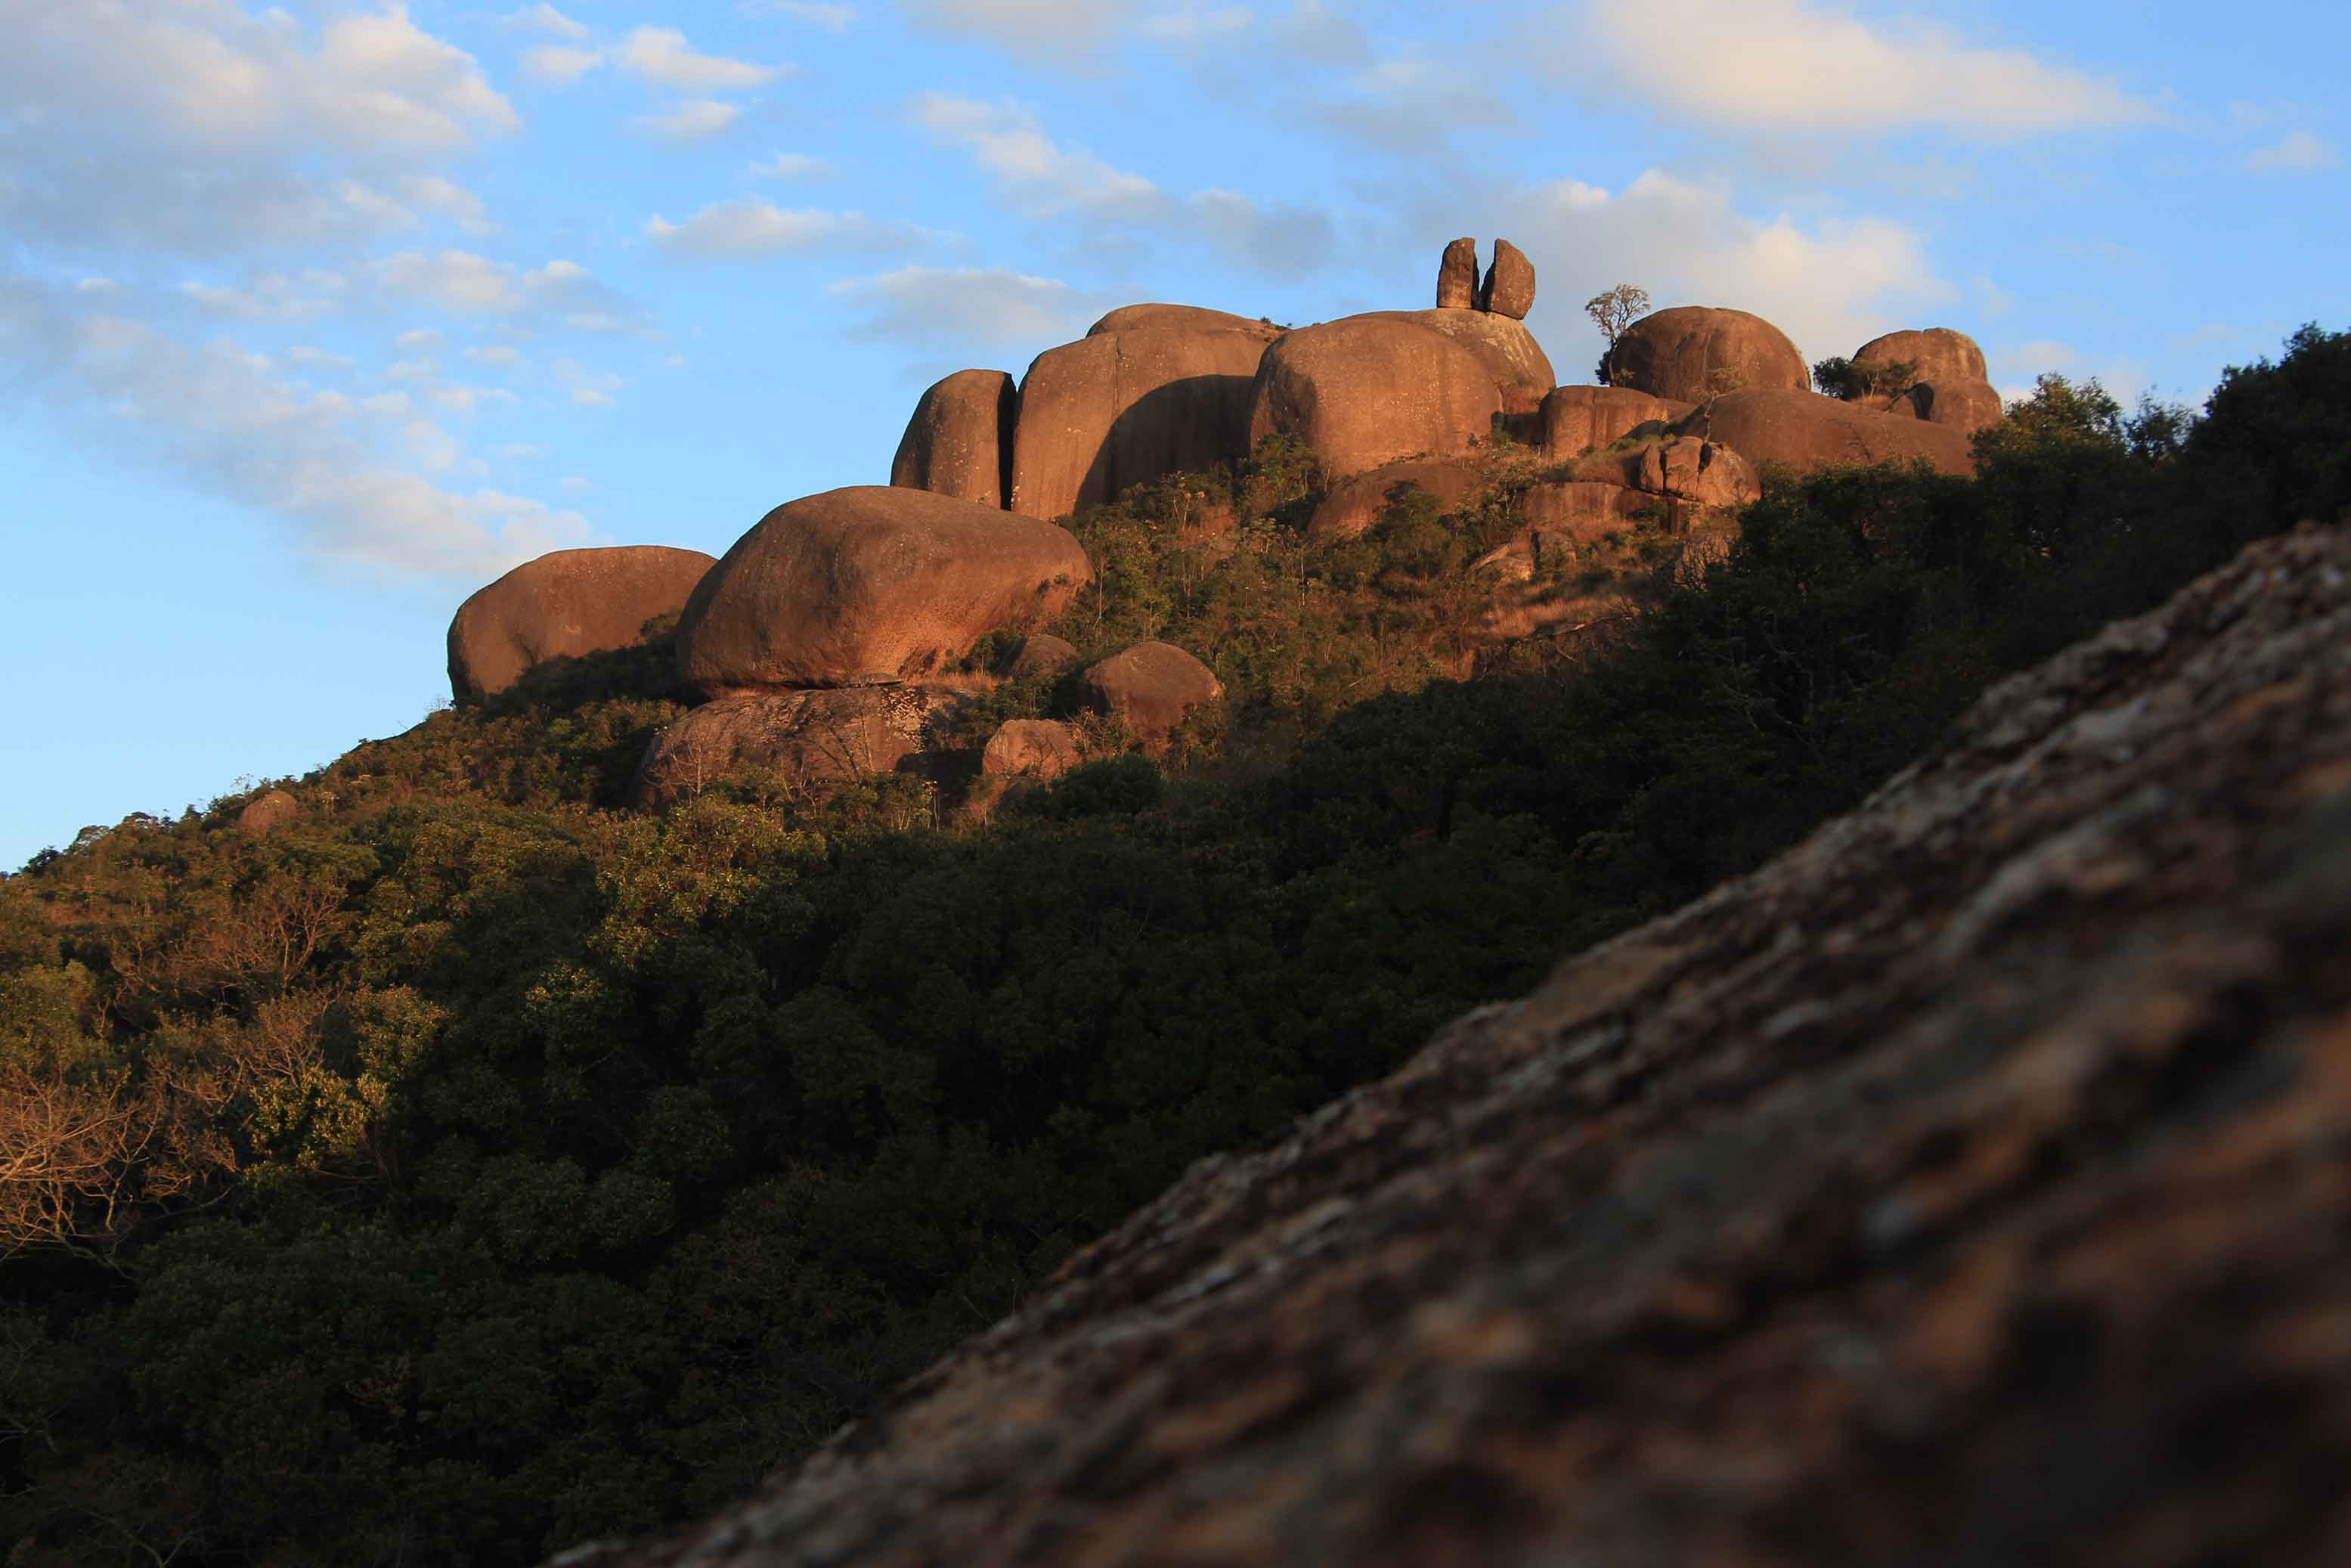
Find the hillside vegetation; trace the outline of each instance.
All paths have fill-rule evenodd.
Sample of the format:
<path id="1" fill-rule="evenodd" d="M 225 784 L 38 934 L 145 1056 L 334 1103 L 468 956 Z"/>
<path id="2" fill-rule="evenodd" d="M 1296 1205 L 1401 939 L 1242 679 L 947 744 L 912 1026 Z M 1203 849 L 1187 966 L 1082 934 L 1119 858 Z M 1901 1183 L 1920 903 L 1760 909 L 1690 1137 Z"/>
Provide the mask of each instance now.
<path id="1" fill-rule="evenodd" d="M 1399 506 L 1361 540 L 1316 545 L 1295 528 L 1311 455 L 1270 447 L 1244 472 L 1147 486 L 1074 521 L 1100 575 L 1056 630 L 1089 654 L 1155 635 L 1199 651 L 1231 695 L 1165 758 L 1092 761 L 1048 787 L 951 810 L 960 784 L 880 775 L 818 801 L 760 778 L 719 780 L 665 817 L 618 810 L 646 739 L 684 709 L 662 644 L 570 662 L 288 782 L 300 819 L 268 834 L 236 828 L 244 799 L 92 831 L 0 883 L 0 1534 L 8 1564 L 507 1563 L 708 1511 L 1033 1291 L 1061 1260 L 1207 1153 L 1259 1143 L 1343 1090 L 1382 1073 L 1466 1007 L 1527 989 L 1556 958 L 1754 867 L 1919 753 L 1976 693 L 2303 517 L 2339 522 L 2351 506 L 2351 336 L 2311 329 L 2221 382 L 2199 419 L 2045 377 L 2037 396 L 1978 437 L 1977 479 L 1889 467 L 1772 476 L 1722 559 L 1700 565 L 1662 529 L 1632 529 L 1594 591 L 1646 612 L 1515 649 L 1464 682 L 1482 517 Z M 1185 527 L 1191 507 L 1228 502 L 1249 518 L 1227 551 Z M 986 719 L 1048 711 L 1055 676 L 990 693 Z"/>

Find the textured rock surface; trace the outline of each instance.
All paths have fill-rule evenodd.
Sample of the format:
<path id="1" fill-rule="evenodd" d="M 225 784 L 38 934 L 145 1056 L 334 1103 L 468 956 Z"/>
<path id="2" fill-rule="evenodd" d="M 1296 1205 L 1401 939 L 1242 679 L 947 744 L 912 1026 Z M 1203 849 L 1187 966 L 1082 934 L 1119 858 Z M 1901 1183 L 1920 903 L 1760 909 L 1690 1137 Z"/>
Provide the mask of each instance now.
<path id="1" fill-rule="evenodd" d="M 289 825 L 302 818 L 302 809 L 295 798 L 283 789 L 273 789 L 251 800 L 240 810 L 235 820 L 236 829 L 247 834 L 263 835 Z"/>
<path id="2" fill-rule="evenodd" d="M 1428 328 L 1458 342 L 1479 358 L 1492 377 L 1506 413 L 1535 414 L 1556 385 L 1555 371 L 1537 340 L 1522 323 L 1505 316 L 1481 311 L 1430 310 L 1372 312 L 1343 320 L 1402 320 Z"/>
<path id="3" fill-rule="evenodd" d="M 1734 450 L 1754 465 L 1780 462 L 1802 473 L 1843 464 L 1868 464 L 1924 458 L 1941 472 L 1965 476 L 1973 472 L 1972 446 L 1967 432 L 1805 392 L 1773 390 L 1736 392 L 1714 400 L 1674 426 L 1678 434 L 1700 435 Z"/>
<path id="4" fill-rule="evenodd" d="M 1530 528 L 1581 543 L 1589 542 L 1630 527 L 1643 510 L 1656 507 L 1659 497 L 1612 479 L 1548 481 L 1529 486 L 1517 500 L 1518 515 Z"/>
<path id="5" fill-rule="evenodd" d="M 1449 242 L 1440 260 L 1435 303 L 1437 308 L 1469 309 L 1476 307 L 1479 277 L 1476 241 L 1471 237 L 1461 237 Z"/>
<path id="6" fill-rule="evenodd" d="M 1003 507 L 1008 495 L 1018 395 L 1011 376 L 999 371 L 967 370 L 956 372 L 928 388 L 918 402 L 894 456 L 890 480 L 892 486 L 922 489 L 991 507 Z"/>
<path id="7" fill-rule="evenodd" d="M 1054 720 L 1008 720 L 990 737 L 983 750 L 982 771 L 987 775 L 1007 776 L 1031 775 L 1042 779 L 1055 778 L 1081 760 L 1076 734 L 1070 725 Z"/>
<path id="8" fill-rule="evenodd" d="M 1489 435 L 1504 402 L 1488 361 L 1444 334 L 1399 314 L 1345 319 L 1290 332 L 1267 348 L 1256 379 L 1249 426 L 1249 444 L 1272 433 L 1295 436 L 1322 455 L 1333 473 L 1346 476 L 1409 455 L 1458 454 Z M 1479 313 L 1447 312 L 1428 314 L 1476 320 Z"/>
<path id="9" fill-rule="evenodd" d="M 1575 385 L 1560 387 L 1545 397 L 1540 408 L 1541 445 L 1546 457 L 1555 460 L 1573 458 L 1594 447 L 1607 445 L 1650 422 L 1673 423 L 1694 412 L 1694 403 L 1657 398 L 1631 388 Z"/>
<path id="10" fill-rule="evenodd" d="M 633 784 L 632 801 L 639 809 L 658 810 L 695 794 L 710 783 L 733 773 L 756 768 L 774 773 L 788 784 L 814 794 L 868 773 L 889 771 L 937 739 L 937 725 L 969 700 L 965 693 L 939 686 L 897 685 L 765 692 L 720 698 L 692 709 L 651 741 Z"/>
<path id="11" fill-rule="evenodd" d="M 1005 673 L 1017 676 L 1071 668 L 1081 663 L 1081 655 L 1075 646 L 1061 638 L 1045 632 L 1026 637 Z"/>
<path id="12" fill-rule="evenodd" d="M 1988 382 L 1953 380 L 1917 385 L 1910 394 L 1911 406 L 1917 417 L 1970 434 L 2001 422 L 2006 407 L 2000 392 Z"/>
<path id="13" fill-rule="evenodd" d="M 573 1557 L 598 1564 L 1566 1563 L 2334 1563 L 2351 1547 L 2351 535 L 2308 532 L 2257 547 L 2154 615 L 2122 624 L 1986 695 L 1937 754 L 1757 873 L 1563 965 L 1535 995 L 1458 1019 L 1393 1078 L 1336 1102 L 1263 1154 L 1211 1160 L 1062 1270 L 1052 1287 L 751 1500 L 669 1543 Z"/>
<path id="14" fill-rule="evenodd" d="M 1141 325 L 1103 330 L 1039 355 L 1022 383 L 1012 468 L 1012 509 L 1034 517 L 1058 519 L 1080 508 L 1113 500 L 1123 488 L 1180 471 L 1201 471 L 1247 456 L 1251 386 L 1271 329 L 1218 313 L 1177 307 L 1129 307 Z"/>
<path id="15" fill-rule="evenodd" d="M 1308 523 L 1307 532 L 1316 538 L 1341 539 L 1360 537 L 1405 491 L 1418 490 L 1436 497 L 1441 511 L 1453 511 L 1475 495 L 1484 482 L 1474 464 L 1447 459 L 1417 459 L 1389 464 L 1342 482 L 1319 505 Z"/>
<path id="16" fill-rule="evenodd" d="M 1681 435 L 1650 445 L 1627 457 L 1626 483 L 1641 490 L 1708 507 L 1734 507 L 1749 504 L 1761 495 L 1761 486 L 1753 467 L 1738 453 L 1719 444 Z"/>
<path id="17" fill-rule="evenodd" d="M 681 677 L 711 696 L 779 686 L 845 685 L 910 679 L 940 669 L 990 631 L 1026 631 L 1051 619 L 1092 574 L 1082 549 L 1069 532 L 1047 522 L 920 490 L 863 486 L 827 492 L 778 506 L 738 541 L 696 588 L 681 618 L 677 645 Z"/>
<path id="18" fill-rule="evenodd" d="M 1200 307 L 1153 302 L 1132 305 L 1113 309 L 1089 328 L 1087 337 L 1146 328 L 1176 328 L 1193 330 L 1225 330 L 1243 332 L 1269 343 L 1283 330 L 1266 320 Z"/>
<path id="19" fill-rule="evenodd" d="M 1222 698 L 1224 687 L 1207 665 L 1177 645 L 1151 640 L 1137 644 L 1087 669 L 1081 679 L 1082 691 L 1090 704 L 1122 719 L 1129 733 L 1149 744 L 1165 739 L 1193 709 Z"/>
<path id="20" fill-rule="evenodd" d="M 1936 328 L 1891 332 L 1871 340 L 1851 356 L 1854 365 L 1911 364 L 1917 380 L 1928 382 L 1986 382 L 1989 377 L 1987 362 L 1980 347 L 1969 336 L 1952 329 Z"/>
<path id="21" fill-rule="evenodd" d="M 1745 311 L 1720 308 L 1678 307 L 1652 313 L 1633 323 L 1617 341 L 1611 361 L 1612 384 L 1694 404 L 1724 391 L 1783 389 L 1802 391 L 1811 388 L 1810 370 L 1792 340 L 1771 323 Z"/>
<path id="22" fill-rule="evenodd" d="M 447 637 L 447 664 L 454 695 L 472 700 L 505 690 L 538 664 L 559 657 L 575 657 L 637 643 L 646 621 L 679 612 L 714 561 L 703 552 L 663 547 L 643 546 L 564 550 L 543 556 L 515 569 L 466 599 L 452 620 Z"/>
<path id="23" fill-rule="evenodd" d="M 1514 319 L 1523 319 L 1531 310 L 1535 298 L 1536 278 L 1532 262 L 1509 240 L 1496 239 L 1492 261 L 1479 289 L 1478 303 L 1482 309 Z"/>

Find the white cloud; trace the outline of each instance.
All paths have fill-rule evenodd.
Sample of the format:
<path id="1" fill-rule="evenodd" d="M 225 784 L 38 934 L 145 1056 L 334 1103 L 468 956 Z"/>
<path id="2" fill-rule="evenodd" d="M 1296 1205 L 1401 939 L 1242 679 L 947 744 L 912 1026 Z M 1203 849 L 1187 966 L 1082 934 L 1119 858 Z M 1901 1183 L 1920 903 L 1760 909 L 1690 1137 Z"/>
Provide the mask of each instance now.
<path id="1" fill-rule="evenodd" d="M 1722 306 L 1747 310 L 1771 320 L 1793 339 L 1809 361 L 1853 349 L 1901 321 L 1895 312 L 1954 301 L 1958 290 L 1935 274 L 1918 234 L 1875 217 L 1834 218 L 1805 225 L 1785 214 L 1764 219 L 1740 211 L 1725 187 L 1695 183 L 1652 169 L 1618 193 L 1568 179 L 1507 195 L 1514 239 L 1531 255 L 1573 258 L 1575 283 L 1552 284 L 1538 297 L 1532 323 L 1571 379 L 1584 349 L 1566 350 L 1567 342 L 1589 340 L 1589 357 L 1596 358 L 1600 340 L 1581 312 L 1582 297 L 1623 280 L 1646 288 L 1657 308 L 1678 305 Z"/>
<path id="2" fill-rule="evenodd" d="M 2255 151 L 2247 157 L 2246 167 L 2251 173 L 2263 176 L 2315 172 L 2331 166 L 2338 161 L 2335 150 L 2314 133 L 2297 131 L 2283 137 L 2279 142 Z"/>
<path id="3" fill-rule="evenodd" d="M 911 101 L 913 120 L 942 142 L 965 147 L 980 168 L 994 176 L 1000 193 L 1030 216 L 1049 216 L 1077 209 L 1136 216 L 1163 214 L 1167 200 L 1151 181 L 1114 167 L 1087 152 L 1063 149 L 1048 137 L 1030 110 L 1011 102 L 990 104 L 935 92 L 925 92 Z"/>
<path id="4" fill-rule="evenodd" d="M 1232 39 L 1235 35 L 1247 31 L 1254 25 L 1254 15 L 1245 7 L 1235 5 L 1209 8 L 1191 5 L 1142 18 L 1135 26 L 1136 35 L 1155 42 L 1181 46 L 1193 46 Z"/>
<path id="5" fill-rule="evenodd" d="M 680 256 L 704 260 L 763 256 L 817 249 L 901 250 L 941 236 L 907 225 L 875 221 L 858 212 L 837 212 L 821 209 L 782 209 L 764 201 L 739 199 L 710 204 L 681 224 L 671 224 L 657 214 L 646 223 L 644 232 L 661 249 Z"/>
<path id="6" fill-rule="evenodd" d="M 401 351 L 410 353 L 427 351 L 439 349 L 445 340 L 443 334 L 436 329 L 420 328 L 402 331 L 394 340 L 394 347 Z"/>
<path id="7" fill-rule="evenodd" d="M 1134 13 L 1133 0 L 1089 0 L 1076 5 L 1065 0 L 902 0 L 902 8 L 915 26 L 962 36 L 980 37 L 1019 54 L 1069 57 L 1087 52 L 1111 40 Z"/>
<path id="8" fill-rule="evenodd" d="M 419 356 L 395 361 L 381 371 L 382 379 L 388 382 L 431 382 L 439 379 L 440 366 L 437 360 L 429 356 Z"/>
<path id="9" fill-rule="evenodd" d="M 741 112 L 738 105 L 715 99 L 695 99 L 684 101 L 665 114 L 632 116 L 625 123 L 632 132 L 679 141 L 701 140 L 726 131 L 738 119 Z"/>
<path id="10" fill-rule="evenodd" d="M 181 296 L 211 314 L 248 320 L 298 321 L 314 319 L 340 308 L 348 282 L 339 272 L 313 269 L 295 275 L 273 271 L 250 277 L 242 287 L 184 281 L 178 288 Z"/>
<path id="11" fill-rule="evenodd" d="M 438 212 L 454 220 L 469 234 L 485 235 L 495 232 L 497 226 L 488 219 L 485 204 L 475 193 L 440 174 L 411 174 L 402 177 L 399 186 L 404 197 L 413 205 Z"/>
<path id="12" fill-rule="evenodd" d="M 461 356 L 469 362 L 496 368 L 512 368 L 519 362 L 520 355 L 518 350 L 507 345 L 490 345 L 465 348 Z"/>
<path id="13" fill-rule="evenodd" d="M 561 45 L 540 45 L 526 50 L 522 57 L 522 65 L 526 75 L 539 83 L 557 86 L 569 86 L 603 63 L 603 56 L 597 50 Z"/>
<path id="14" fill-rule="evenodd" d="M 802 0 L 743 0 L 736 8 L 743 15 L 753 16 L 779 15 L 810 24 L 837 36 L 845 33 L 857 19 L 857 9 L 847 5 L 806 3 Z"/>
<path id="15" fill-rule="evenodd" d="M 157 467 L 188 485 L 283 520 L 306 556 L 341 568 L 479 582 L 551 549 L 596 542 L 585 517 L 528 498 L 484 489 L 466 494 L 443 488 L 412 468 L 441 463 L 450 448 L 425 430 L 410 430 L 415 404 L 403 391 L 357 400 L 279 378 L 267 360 L 225 341 L 184 342 L 110 309 L 113 300 L 0 272 L 0 330 L 12 343 L 11 365 L 60 416 L 72 418 L 128 460 Z M 340 355 L 287 354 L 293 363 L 337 362 Z"/>
<path id="16" fill-rule="evenodd" d="M 839 171 L 830 161 L 805 153 L 779 152 L 751 165 L 747 172 L 755 177 L 790 180 L 831 177 Z"/>
<path id="17" fill-rule="evenodd" d="M 285 358 L 289 364 L 309 367 L 341 370 L 351 368 L 355 362 L 350 357 L 327 350 L 312 345 L 295 345 L 286 350 Z"/>
<path id="18" fill-rule="evenodd" d="M 507 14 L 499 19 L 504 26 L 528 28 L 577 42 L 590 37 L 590 28 L 559 11 L 555 6 L 542 0 L 539 4 Z"/>
<path id="19" fill-rule="evenodd" d="M 2022 49 L 1973 47 L 1950 28 L 1921 21 L 1876 26 L 1839 10 L 1800 0 L 1589 0 L 1557 56 L 1562 70 L 1597 89 L 1628 93 L 1677 116 L 1714 124 L 1807 131 L 1865 131 L 1905 126 L 1934 126 L 1993 141 L 2040 132 L 2145 122 L 2156 118 L 2151 106 L 2116 85 L 2065 66 L 2045 63 Z"/>
<path id="20" fill-rule="evenodd" d="M 594 371 L 573 358 L 558 358 L 549 366 L 550 371 L 569 393 L 573 404 L 583 407 L 608 408 L 615 406 L 616 400 L 612 394 L 622 390 L 626 382 L 616 373 Z"/>
<path id="21" fill-rule="evenodd" d="M 470 415 L 484 404 L 514 404 L 519 400 L 510 390 L 463 383 L 450 383 L 433 390 L 431 396 L 435 405 L 463 415 Z"/>
<path id="22" fill-rule="evenodd" d="M 1351 75 L 1342 95 L 1303 103 L 1297 111 L 1302 118 L 1374 146 L 1399 152 L 1417 152 L 1442 145 L 1456 131 L 1510 130 L 1520 124 L 1515 110 L 1495 91 L 1489 67 L 1459 63 L 1422 50 L 1370 60 Z"/>
<path id="23" fill-rule="evenodd" d="M 567 476 L 559 480 L 559 486 L 568 495 L 580 496 L 595 488 L 591 480 L 580 476 Z"/>
<path id="24" fill-rule="evenodd" d="M 985 347 L 1026 346 L 1076 338 L 1109 303 L 1103 296 L 1055 280 L 998 269 L 940 269 L 914 267 L 831 285 L 828 292 L 852 303 L 870 307 L 870 314 L 851 330 L 853 337 L 919 345 L 927 349 L 949 342 Z"/>
<path id="25" fill-rule="evenodd" d="M 614 65 L 656 85 L 683 92 L 735 91 L 763 85 L 791 72 L 792 67 L 762 65 L 697 53 L 690 48 L 683 33 L 672 28 L 644 26 L 634 28 L 611 53 Z"/>
<path id="26" fill-rule="evenodd" d="M 645 333 L 649 329 L 643 308 L 601 282 L 580 265 L 559 257 L 533 270 L 452 247 L 435 253 L 403 251 L 371 263 L 371 272 L 381 288 L 457 313 L 513 317 L 529 315 L 559 319 L 579 331 Z"/>

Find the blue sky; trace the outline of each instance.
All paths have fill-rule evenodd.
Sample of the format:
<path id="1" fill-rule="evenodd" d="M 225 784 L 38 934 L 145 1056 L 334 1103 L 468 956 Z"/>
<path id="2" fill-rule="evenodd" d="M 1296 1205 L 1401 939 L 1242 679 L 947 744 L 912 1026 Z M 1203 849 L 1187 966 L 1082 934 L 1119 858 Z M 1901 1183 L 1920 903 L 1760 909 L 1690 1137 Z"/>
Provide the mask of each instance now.
<path id="1" fill-rule="evenodd" d="M 1533 326 L 1565 380 L 1583 378 L 1599 347 L 1581 302 L 1620 280 L 1668 303 L 1731 304 L 1775 319 L 1815 359 L 1896 326 L 1951 324 L 1977 336 L 2009 389 L 2050 368 L 2191 402 L 2305 320 L 2351 327 L 2351 205 L 2339 79 L 2351 25 L 2340 5 L 1668 0 L 1426 6 L 1295 0 L 939 0 L 249 5 L 234 0 L 0 0 L 0 457 L 15 709 L 0 798 L 0 866 L 135 810 L 171 812 L 413 725 L 445 693 L 443 632 L 457 602 L 504 569 L 549 549 L 599 542 L 725 548 L 776 503 L 843 484 L 879 483 L 919 390 L 963 366 L 1021 368 L 1116 304 L 1176 299 L 1296 322 L 1427 302 L 1445 239 L 1510 237 L 1539 268 Z"/>

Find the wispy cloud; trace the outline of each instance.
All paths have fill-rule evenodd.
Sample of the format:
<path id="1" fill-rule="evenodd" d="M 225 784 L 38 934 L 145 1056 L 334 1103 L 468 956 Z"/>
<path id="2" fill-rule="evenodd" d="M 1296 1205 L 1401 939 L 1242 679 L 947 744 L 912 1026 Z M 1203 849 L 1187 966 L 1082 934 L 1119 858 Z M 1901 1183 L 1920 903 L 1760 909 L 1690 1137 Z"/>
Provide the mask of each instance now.
<path id="1" fill-rule="evenodd" d="M 2255 150 L 2246 157 L 2246 169 L 2253 174 L 2266 176 L 2314 172 L 2332 166 L 2340 160 L 2334 148 L 2309 131 L 2290 133 L 2273 144 Z"/>
<path id="2" fill-rule="evenodd" d="M 739 259 L 818 250 L 893 251 L 945 240 L 947 236 L 909 225 L 874 220 L 859 212 L 819 209 L 783 209 L 765 201 L 741 199 L 709 204 L 682 223 L 670 223 L 658 214 L 649 220 L 643 232 L 664 251 L 682 257 L 703 260 Z"/>
<path id="3" fill-rule="evenodd" d="M 654 85 L 678 91 L 699 93 L 745 90 L 777 80 L 798 68 L 783 65 L 765 65 L 695 52 L 689 46 L 684 34 L 673 28 L 645 26 L 634 28 L 611 53 L 614 65 Z"/>
<path id="4" fill-rule="evenodd" d="M 940 344 L 956 343 L 979 348 L 1032 347 L 1074 338 L 1113 301 L 1099 292 L 1081 290 L 1061 281 L 1002 269 L 938 269 L 912 266 L 868 278 L 846 280 L 830 286 L 829 293 L 867 312 L 851 330 L 852 337 L 936 349 Z"/>
<path id="5" fill-rule="evenodd" d="M 689 141 L 704 140 L 725 131 L 736 122 L 741 114 L 740 106 L 722 100 L 705 99 L 683 101 L 665 113 L 631 116 L 625 124 L 634 133 L 668 141 Z"/>
<path id="6" fill-rule="evenodd" d="M 1033 216 L 1051 215 L 1077 208 L 1148 216 L 1165 211 L 1166 198 L 1150 180 L 1117 168 L 1081 150 L 1064 149 L 1047 135 L 1032 111 L 1013 102 L 989 103 L 937 92 L 925 92 L 913 99 L 909 110 L 914 123 L 943 143 L 966 148 L 978 167 L 991 175 L 1006 198 Z"/>

